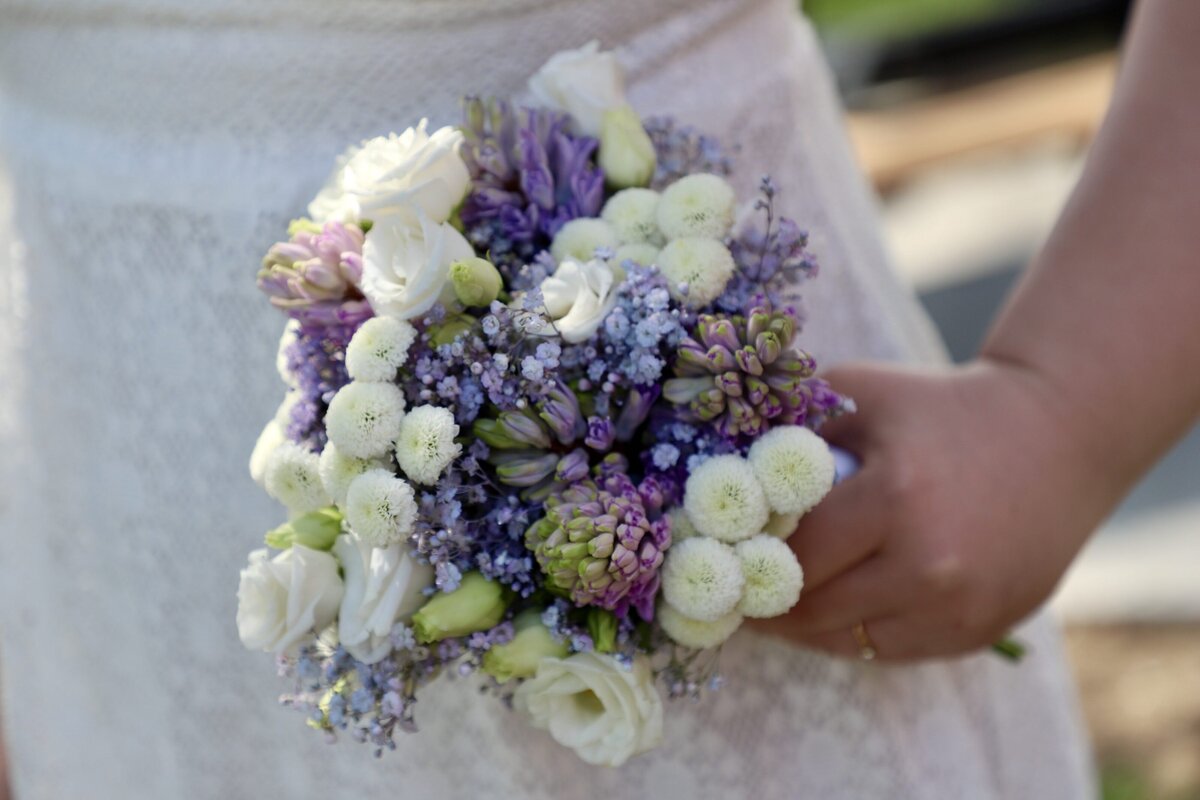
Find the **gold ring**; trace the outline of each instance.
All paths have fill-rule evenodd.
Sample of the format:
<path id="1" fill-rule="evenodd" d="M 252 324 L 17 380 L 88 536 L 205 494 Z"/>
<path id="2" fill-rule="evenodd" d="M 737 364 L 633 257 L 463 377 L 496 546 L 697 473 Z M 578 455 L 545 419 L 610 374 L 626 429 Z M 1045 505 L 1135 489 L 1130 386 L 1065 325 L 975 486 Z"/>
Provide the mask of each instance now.
<path id="1" fill-rule="evenodd" d="M 866 628 L 865 621 L 861 621 L 852 628 L 852 634 L 859 647 L 859 654 L 861 659 L 865 661 L 872 661 L 877 657 L 878 651 L 870 637 Z"/>

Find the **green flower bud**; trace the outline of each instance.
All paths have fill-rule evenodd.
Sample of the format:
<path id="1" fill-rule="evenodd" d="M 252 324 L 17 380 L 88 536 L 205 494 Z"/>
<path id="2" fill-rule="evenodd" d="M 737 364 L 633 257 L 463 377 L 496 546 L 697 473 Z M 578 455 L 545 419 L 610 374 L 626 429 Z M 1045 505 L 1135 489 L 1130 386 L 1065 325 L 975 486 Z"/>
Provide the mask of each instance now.
<path id="1" fill-rule="evenodd" d="M 514 619 L 515 635 L 509 643 L 493 647 L 484 654 L 482 661 L 482 670 L 502 683 L 514 678 L 526 678 L 535 674 L 539 662 L 545 658 L 565 658 L 570 650 L 565 642 L 556 641 L 551 633 L 541 622 L 541 610 L 533 609 L 523 612 Z"/>
<path id="2" fill-rule="evenodd" d="M 443 323 L 432 327 L 432 343 L 436 346 L 440 346 L 453 343 L 456 339 L 470 331 L 475 324 L 475 320 L 471 317 L 464 315 L 448 316 Z"/>
<path id="3" fill-rule="evenodd" d="M 618 624 L 616 616 L 610 611 L 594 607 L 588 611 L 587 624 L 589 634 L 593 641 L 595 651 L 599 653 L 612 653 L 616 648 L 616 639 Z"/>
<path id="4" fill-rule="evenodd" d="M 486 259 L 475 257 L 454 262 L 450 267 L 450 276 L 456 296 L 463 305 L 469 307 L 480 307 L 488 305 L 497 298 L 502 288 L 502 279 L 496 267 Z"/>
<path id="5" fill-rule="evenodd" d="M 288 549 L 295 543 L 314 550 L 328 551 L 341 531 L 343 516 L 337 508 L 331 506 L 304 514 L 267 533 L 265 539 L 267 546 L 280 550 Z"/>
<path id="6" fill-rule="evenodd" d="M 510 599 L 510 592 L 500 584 L 486 578 L 476 571 L 463 576 L 459 588 L 453 592 L 437 594 L 413 615 L 412 622 L 418 641 L 424 644 L 434 643 L 447 638 L 457 637 L 493 627 L 501 621 Z"/>
<path id="7" fill-rule="evenodd" d="M 654 174 L 656 163 L 654 146 L 635 111 L 628 104 L 604 112 L 600 136 L 599 163 L 605 174 L 608 184 L 615 188 L 641 187 L 648 186 Z"/>

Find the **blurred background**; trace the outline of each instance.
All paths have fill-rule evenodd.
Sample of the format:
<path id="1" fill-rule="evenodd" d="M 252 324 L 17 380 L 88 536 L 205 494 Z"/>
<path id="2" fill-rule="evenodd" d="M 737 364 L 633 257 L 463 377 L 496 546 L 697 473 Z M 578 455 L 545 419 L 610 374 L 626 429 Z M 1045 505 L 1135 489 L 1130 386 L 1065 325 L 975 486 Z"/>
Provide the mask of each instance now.
<path id="1" fill-rule="evenodd" d="M 818 29 L 848 110 L 848 124 L 860 161 L 879 193 L 886 233 L 898 267 L 911 281 L 942 332 L 956 361 L 975 353 L 993 315 L 1050 230 L 1078 176 L 1091 139 L 1105 113 L 1117 65 L 1117 49 L 1130 5 L 1126 0 L 805 0 L 803 7 Z M 1053 601 L 1068 625 L 1068 643 L 1102 772 L 1105 800 L 1200 800 L 1200 426 L 1151 473 L 1097 534 Z"/>

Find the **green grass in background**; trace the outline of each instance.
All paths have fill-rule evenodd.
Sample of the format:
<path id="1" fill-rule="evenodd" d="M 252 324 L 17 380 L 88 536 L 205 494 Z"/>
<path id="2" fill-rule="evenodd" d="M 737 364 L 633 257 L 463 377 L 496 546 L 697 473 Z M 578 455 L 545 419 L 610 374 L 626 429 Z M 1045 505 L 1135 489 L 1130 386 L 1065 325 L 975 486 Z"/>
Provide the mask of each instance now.
<path id="1" fill-rule="evenodd" d="M 1028 5 L 1035 0 L 802 0 L 803 10 L 822 32 L 857 38 L 892 39 L 914 36 L 994 16 L 1017 7 Z"/>

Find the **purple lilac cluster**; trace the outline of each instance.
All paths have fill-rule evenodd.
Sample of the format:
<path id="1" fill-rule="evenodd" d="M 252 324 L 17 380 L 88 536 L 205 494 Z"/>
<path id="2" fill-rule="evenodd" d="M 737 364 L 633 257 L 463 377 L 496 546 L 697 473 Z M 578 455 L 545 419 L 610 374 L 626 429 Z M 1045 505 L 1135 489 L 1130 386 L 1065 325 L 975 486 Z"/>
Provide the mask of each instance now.
<path id="1" fill-rule="evenodd" d="M 319 643 L 302 648 L 295 659 L 280 659 L 280 676 L 293 680 L 293 691 L 281 697 L 281 702 L 307 714 L 310 726 L 336 737 L 338 731 L 347 732 L 355 741 L 373 744 L 377 758 L 386 750 L 395 750 L 394 732 L 415 733 L 418 729 L 414 714 L 418 690 L 440 675 L 448 664 L 455 663 L 458 675 L 466 676 L 478 669 L 483 656 L 490 648 L 510 642 L 514 632 L 511 622 L 505 621 L 488 630 L 430 645 L 419 644 L 412 629 L 399 622 L 390 633 L 392 652 L 376 664 L 366 664 L 355 659 L 341 646 L 329 647 Z"/>
<path id="2" fill-rule="evenodd" d="M 463 154 L 472 178 L 472 188 L 459 213 L 470 241 L 480 250 L 488 253 L 496 264 L 513 271 L 548 247 L 554 234 L 567 222 L 578 217 L 596 217 L 604 201 L 604 177 L 593 161 L 598 142 L 593 138 L 572 134 L 569 116 L 545 109 L 515 108 L 505 101 L 468 98 L 465 102 L 462 129 L 466 138 Z"/>
<path id="3" fill-rule="evenodd" d="M 778 216 L 775 206 L 778 189 L 769 176 L 762 179 L 754 208 L 763 214 L 763 225 L 747 224 L 730 243 L 730 250 L 739 268 L 716 303 L 720 310 L 737 313 L 765 302 L 779 309 L 796 300 L 796 289 L 803 281 L 818 275 L 818 265 L 814 255 L 807 250 L 808 236 L 793 220 Z"/>
<path id="4" fill-rule="evenodd" d="M 324 414 L 329 402 L 337 391 L 349 382 L 344 359 L 346 347 L 358 325 L 338 324 L 325 326 L 301 326 L 292 342 L 284 350 L 287 371 L 293 377 L 297 399 L 292 407 L 286 433 L 290 440 L 319 452 L 324 448 L 326 441 Z"/>
<path id="5" fill-rule="evenodd" d="M 733 160 L 718 140 L 668 116 L 653 116 L 642 121 L 656 152 L 656 168 L 650 187 L 660 190 L 682 177 L 697 173 L 708 173 L 725 176 L 733 172 Z"/>

